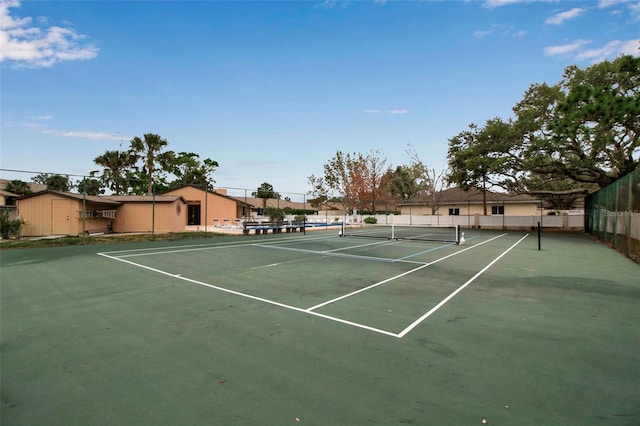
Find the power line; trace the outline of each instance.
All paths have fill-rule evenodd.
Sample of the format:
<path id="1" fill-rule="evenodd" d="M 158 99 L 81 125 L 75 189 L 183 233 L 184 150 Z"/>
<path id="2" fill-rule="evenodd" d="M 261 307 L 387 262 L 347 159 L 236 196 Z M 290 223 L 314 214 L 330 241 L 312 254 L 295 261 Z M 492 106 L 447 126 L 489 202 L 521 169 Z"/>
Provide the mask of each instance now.
<path id="1" fill-rule="evenodd" d="M 46 172 L 38 171 L 32 171 L 24 170 L 8 169 L 0 168 L 0 171 L 12 172 L 21 173 L 37 174 L 54 175 L 68 176 L 79 177 L 90 177 L 90 175 L 81 175 L 77 174 L 61 173 Z"/>

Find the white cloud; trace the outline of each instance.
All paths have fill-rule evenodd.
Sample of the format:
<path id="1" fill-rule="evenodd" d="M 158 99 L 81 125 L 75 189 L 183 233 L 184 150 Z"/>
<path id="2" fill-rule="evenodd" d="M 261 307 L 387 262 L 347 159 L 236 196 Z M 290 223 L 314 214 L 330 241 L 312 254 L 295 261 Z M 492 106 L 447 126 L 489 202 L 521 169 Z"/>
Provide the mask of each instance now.
<path id="1" fill-rule="evenodd" d="M 516 4 L 528 3 L 541 2 L 557 2 L 560 0 L 485 0 L 484 7 L 490 8 L 494 8 Z"/>
<path id="2" fill-rule="evenodd" d="M 332 9 L 338 7 L 345 8 L 349 6 L 350 1 L 348 0 L 323 0 L 323 1 L 315 4 L 313 8 L 322 9 Z"/>
<path id="3" fill-rule="evenodd" d="M 87 37 L 77 33 L 74 29 L 67 27 L 53 26 L 42 28 L 33 25 L 32 17 L 22 18 L 14 18 L 10 13 L 9 9 L 19 7 L 21 3 L 17 0 L 0 1 L 0 62 L 7 61 L 18 67 L 38 68 L 43 67 L 50 67 L 57 63 L 65 61 L 91 59 L 98 55 L 99 49 L 93 45 L 82 41 Z M 39 24 L 44 24 L 47 20 L 39 18 L 37 20 Z"/>
<path id="4" fill-rule="evenodd" d="M 473 37 L 478 39 L 486 37 L 492 34 L 498 34 L 509 37 L 516 38 L 520 38 L 526 35 L 528 31 L 521 30 L 517 32 L 512 25 L 508 24 L 493 24 L 490 29 L 484 30 L 478 30 L 473 33 Z"/>
<path id="5" fill-rule="evenodd" d="M 600 8 L 605 8 L 613 6 L 620 4 L 627 3 L 630 1 L 628 0 L 599 0 L 598 3 L 597 7 Z"/>
<path id="6" fill-rule="evenodd" d="M 495 8 L 504 6 L 517 3 L 522 2 L 522 0 L 486 0 L 485 3 L 485 7 L 491 8 Z"/>
<path id="7" fill-rule="evenodd" d="M 617 40 L 611 41 L 601 48 L 587 50 L 580 53 L 576 56 L 576 59 L 582 61 L 590 61 L 594 63 L 600 62 L 624 54 L 635 56 L 640 56 L 640 39 L 624 41 Z"/>
<path id="8" fill-rule="evenodd" d="M 544 53 L 546 56 L 550 56 L 565 55 L 576 51 L 589 42 L 589 41 L 580 39 L 567 44 L 547 47 L 544 49 Z"/>
<path id="9" fill-rule="evenodd" d="M 473 37 L 476 38 L 481 38 L 485 37 L 489 35 L 494 31 L 491 30 L 478 30 L 473 33 Z"/>
<path id="10" fill-rule="evenodd" d="M 67 137 L 81 138 L 95 140 L 122 140 L 122 137 L 119 135 L 111 133 L 100 132 L 86 131 L 65 131 L 50 129 L 45 129 L 40 132 L 46 134 Z"/>
<path id="11" fill-rule="evenodd" d="M 398 115 L 407 114 L 409 111 L 405 109 L 394 109 L 386 112 L 388 114 L 394 115 Z M 379 114 L 383 112 L 382 110 L 376 109 L 367 109 L 362 111 L 362 112 L 370 114 Z"/>
<path id="12" fill-rule="evenodd" d="M 634 39 L 625 41 L 617 40 L 610 41 L 600 48 L 582 49 L 591 42 L 584 40 L 577 40 L 569 44 L 548 47 L 543 50 L 546 56 L 571 55 L 576 61 L 588 61 L 595 63 L 608 59 L 612 59 L 623 54 L 635 56 L 640 56 L 640 39 Z"/>
<path id="13" fill-rule="evenodd" d="M 573 9 L 563 12 L 557 14 L 547 19 L 544 23 L 551 25 L 560 25 L 568 20 L 573 19 L 583 14 L 586 10 L 582 8 L 573 8 Z"/>

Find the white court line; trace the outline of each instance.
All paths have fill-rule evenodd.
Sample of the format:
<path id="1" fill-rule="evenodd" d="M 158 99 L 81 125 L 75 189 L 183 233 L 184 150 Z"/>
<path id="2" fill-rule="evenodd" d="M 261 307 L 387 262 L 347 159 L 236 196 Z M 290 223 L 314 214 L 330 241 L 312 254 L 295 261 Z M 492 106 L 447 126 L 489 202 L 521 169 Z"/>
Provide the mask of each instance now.
<path id="1" fill-rule="evenodd" d="M 276 250 L 289 251 L 301 253 L 315 254 L 315 255 L 327 257 L 334 256 L 332 257 L 352 258 L 364 260 L 379 261 L 379 262 L 394 263 L 400 261 L 396 259 L 379 257 L 358 255 L 352 254 L 336 253 L 332 250 L 320 251 L 305 249 L 286 247 L 282 247 L 270 245 L 259 244 L 255 244 L 252 246 Z M 410 261 L 401 261 L 405 263 L 419 264 L 423 266 L 424 262 Z"/>
<path id="2" fill-rule="evenodd" d="M 98 253 L 98 255 L 114 260 L 122 262 L 148 270 L 177 279 L 203 286 L 224 292 L 238 296 L 277 306 L 283 308 L 308 314 L 338 322 L 359 328 L 394 337 L 399 337 L 396 333 L 345 320 L 340 318 L 313 312 L 309 312 L 305 309 L 285 304 L 271 300 L 236 291 L 195 280 L 184 277 L 178 274 L 174 274 L 154 268 L 143 265 L 117 257 L 111 256 L 104 253 Z"/>
<path id="3" fill-rule="evenodd" d="M 319 308 L 336 302 L 384 284 L 402 277 L 427 267 L 444 260 L 480 246 L 508 234 L 504 233 L 477 244 L 458 251 L 420 266 L 400 274 L 371 285 L 341 296 L 327 301 L 307 309 L 306 311 L 312 311 Z"/>
<path id="4" fill-rule="evenodd" d="M 242 297 L 266 303 L 283 308 L 307 314 L 385 335 L 398 338 L 402 338 L 416 327 L 423 321 L 430 316 L 499 260 L 529 235 L 527 234 L 519 240 L 459 288 L 424 315 L 414 322 L 400 333 L 396 333 L 362 324 L 323 314 L 313 311 L 319 307 L 328 304 L 382 284 L 391 280 L 431 265 L 509 234 L 504 233 L 487 240 L 426 264 L 407 272 L 360 290 L 311 308 L 301 308 L 240 292 L 184 277 L 178 274 L 174 274 L 117 257 L 108 255 L 109 252 L 101 253 L 96 254 L 114 260 L 122 262 L 177 279 L 217 290 Z"/>
<path id="5" fill-rule="evenodd" d="M 119 257 L 129 257 L 173 253 L 216 249 L 221 248 L 233 248 L 254 245 L 258 239 L 256 238 L 247 241 L 232 243 L 226 242 L 210 243 L 206 244 L 186 245 L 133 249 L 112 251 L 102 252 L 105 254 L 119 254 Z M 314 241 L 334 238 L 327 236 L 319 236 L 307 237 L 301 236 L 299 237 L 293 237 L 282 240 L 274 241 L 273 244 L 296 242 Z"/>
<path id="6" fill-rule="evenodd" d="M 411 324 L 397 335 L 401 338 L 411 331 L 427 318 L 437 311 L 460 292 L 474 281 L 522 241 L 530 234 L 527 233 L 520 239 L 482 269 L 466 282 L 426 313 Z"/>

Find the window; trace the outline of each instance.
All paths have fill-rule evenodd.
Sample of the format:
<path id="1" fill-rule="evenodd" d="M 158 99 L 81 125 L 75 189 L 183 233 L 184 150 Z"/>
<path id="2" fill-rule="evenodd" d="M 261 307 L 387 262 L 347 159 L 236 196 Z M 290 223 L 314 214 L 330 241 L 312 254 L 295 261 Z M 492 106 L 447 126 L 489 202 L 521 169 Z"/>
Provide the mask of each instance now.
<path id="1" fill-rule="evenodd" d="M 460 209 L 458 208 L 449 208 L 449 215 L 451 216 L 456 215 L 460 215 Z"/>
<path id="2" fill-rule="evenodd" d="M 504 206 L 492 206 L 492 215 L 504 215 Z"/>

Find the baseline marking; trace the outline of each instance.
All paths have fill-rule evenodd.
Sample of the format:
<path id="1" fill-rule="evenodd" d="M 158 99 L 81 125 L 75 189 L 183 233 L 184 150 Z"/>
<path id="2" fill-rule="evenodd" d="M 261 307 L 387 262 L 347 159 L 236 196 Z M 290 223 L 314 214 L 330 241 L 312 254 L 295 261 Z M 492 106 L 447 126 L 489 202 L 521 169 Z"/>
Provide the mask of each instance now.
<path id="1" fill-rule="evenodd" d="M 164 275 L 191 283 L 203 286 L 224 292 L 277 306 L 283 308 L 308 314 L 338 322 L 382 334 L 394 337 L 399 337 L 398 334 L 384 330 L 334 317 L 314 312 L 309 312 L 305 309 L 285 304 L 271 300 L 236 291 L 217 286 L 181 276 L 180 274 L 174 274 L 154 268 L 143 265 L 127 260 L 102 253 L 98 253 L 98 255 L 145 269 Z"/>
<path id="2" fill-rule="evenodd" d="M 426 319 L 437 311 L 460 292 L 474 281 L 510 251 L 514 248 L 530 234 L 527 233 L 520 239 L 482 269 L 466 282 L 422 316 L 416 320 L 397 335 L 401 338 L 411 331 Z"/>

